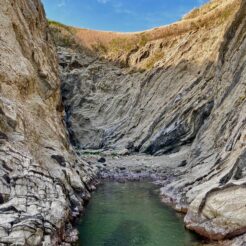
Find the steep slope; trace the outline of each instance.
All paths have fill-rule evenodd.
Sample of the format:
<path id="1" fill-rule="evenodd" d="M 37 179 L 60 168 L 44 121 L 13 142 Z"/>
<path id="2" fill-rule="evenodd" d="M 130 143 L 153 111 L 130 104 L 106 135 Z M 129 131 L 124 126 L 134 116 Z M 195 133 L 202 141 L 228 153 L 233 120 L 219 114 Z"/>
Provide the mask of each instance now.
<path id="1" fill-rule="evenodd" d="M 48 27 L 42 4 L 39 0 L 0 0 L 0 19 L 0 133 L 0 240 L 0 244 L 15 245 L 41 245 L 42 241 L 46 245 L 55 245 L 65 239 L 65 228 L 70 228 L 67 223 L 82 210 L 83 200 L 88 199 L 93 173 L 89 166 L 76 156 L 68 140 L 63 120 L 63 109 L 60 96 L 60 81 L 58 75 L 57 62 L 54 48 L 48 33 Z"/>
<path id="2" fill-rule="evenodd" d="M 205 119 L 213 108 L 215 88 L 212 78 L 213 74 L 209 76 L 209 71 L 215 69 L 212 65 L 216 63 L 219 55 L 219 50 L 226 31 L 229 27 L 241 2 L 230 0 L 214 9 L 211 13 L 207 13 L 205 17 L 209 24 L 196 29 L 187 30 L 186 21 L 180 23 L 184 30 L 180 31 L 181 27 L 173 30 L 174 35 L 169 35 L 170 26 L 163 28 L 162 33 L 167 33 L 167 35 L 152 41 L 147 42 L 145 46 L 134 52 L 128 53 L 129 61 L 135 60 L 134 67 L 144 69 L 146 62 L 151 69 L 145 72 L 141 71 L 137 72 L 132 67 L 120 70 L 117 66 L 110 64 L 106 61 L 97 59 L 84 54 L 76 56 L 76 51 L 69 54 L 61 55 L 61 64 L 65 64 L 63 70 L 64 74 L 62 78 L 63 83 L 62 87 L 65 107 L 67 108 L 67 121 L 70 128 L 74 143 L 81 148 L 109 148 L 133 151 L 138 151 L 153 154 L 159 154 L 177 150 L 183 145 L 192 142 Z M 222 18 L 227 15 L 229 6 L 233 6 L 234 12 L 225 19 Z M 211 20 L 214 11 L 222 13 Z"/>
<path id="3" fill-rule="evenodd" d="M 124 65 L 133 66 L 142 69 L 150 69 L 159 61 L 164 62 L 168 62 L 171 58 L 175 57 L 176 61 L 180 60 L 179 56 L 174 56 L 169 52 L 172 50 L 179 54 L 182 49 L 182 45 L 187 41 L 193 41 L 193 45 L 198 42 L 199 43 L 212 44 L 217 41 L 221 41 L 221 36 L 224 32 L 224 28 L 238 9 L 239 5 L 239 1 L 225 0 L 213 0 L 199 9 L 195 9 L 181 20 L 171 25 L 157 28 L 146 31 L 135 33 L 119 33 L 96 31 L 65 26 L 56 22 L 51 22 L 51 27 L 58 35 L 61 31 L 63 38 L 65 33 L 68 38 L 71 33 L 75 41 L 84 47 L 94 52 L 107 59 Z M 210 54 L 202 52 L 201 58 Z M 215 46 L 207 46 L 213 51 Z M 194 57 L 194 50 L 192 49 L 190 53 Z M 199 33 L 201 36 L 199 39 Z M 68 41 L 67 39 L 62 41 Z M 201 48 L 206 48 L 205 46 Z"/>
<path id="4" fill-rule="evenodd" d="M 103 46 L 103 54 L 98 48 L 100 59 L 93 54 L 93 47 L 88 46 L 82 30 L 71 33 L 69 27 L 65 33 L 72 43 L 86 47 L 82 52 L 65 45 L 58 47 L 62 76 L 62 92 L 67 114 L 66 119 L 73 144 L 79 149 L 111 149 L 125 152 L 140 152 L 157 155 L 180 151 L 184 147 L 190 146 L 190 153 L 185 166 L 175 170 L 171 182 L 167 181 L 162 189 L 163 200 L 170 202 L 179 210 L 188 212 L 185 219 L 187 227 L 209 238 L 217 240 L 229 238 L 245 233 L 245 209 L 246 205 L 245 190 L 245 121 L 246 31 L 246 2 L 241 0 L 214 0 L 200 9 L 189 14 L 181 21 L 170 26 L 158 29 L 159 37 L 155 29 L 144 33 L 149 38 L 140 46 L 136 39 L 141 34 L 127 34 L 124 38 L 128 45 L 133 39 L 137 45 L 127 51 L 121 41 L 115 46 L 111 46 L 113 41 L 105 42 L 104 36 L 97 46 Z M 62 27 L 52 27 L 54 38 L 61 41 Z M 123 63 L 125 67 L 121 68 L 112 62 Z M 243 239 L 234 245 L 243 245 Z"/>
<path id="5" fill-rule="evenodd" d="M 190 204 L 185 220 L 188 227 L 200 233 L 213 239 L 221 239 L 234 236 L 245 232 L 245 208 L 246 204 L 245 193 L 245 112 L 245 95 L 246 89 L 245 85 L 246 73 L 246 20 L 245 16 L 246 4 L 243 0 L 241 8 L 231 26 L 225 34 L 223 43 L 220 48 L 219 58 L 216 64 L 216 70 L 209 72 L 213 78 L 213 84 L 216 88 L 213 98 L 214 102 L 214 108 L 210 116 L 200 130 L 192 146 L 191 152 L 185 172 L 181 176 L 177 183 L 170 185 L 174 188 L 174 192 L 179 192 L 185 204 Z M 163 191 L 170 191 L 170 187 L 165 187 Z M 182 187 L 182 192 L 180 189 L 180 183 Z"/>

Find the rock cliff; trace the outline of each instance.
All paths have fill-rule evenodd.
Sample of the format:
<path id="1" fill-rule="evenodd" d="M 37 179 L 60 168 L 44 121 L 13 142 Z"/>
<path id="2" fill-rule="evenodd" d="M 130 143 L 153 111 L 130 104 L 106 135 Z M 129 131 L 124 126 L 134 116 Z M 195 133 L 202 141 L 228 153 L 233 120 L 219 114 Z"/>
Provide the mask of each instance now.
<path id="1" fill-rule="evenodd" d="M 161 191 L 164 200 L 172 203 L 178 210 L 187 212 L 185 219 L 186 226 L 202 235 L 214 240 L 220 240 L 234 237 L 246 233 L 245 160 L 245 138 L 246 58 L 246 2 L 241 0 L 214 0 L 197 10 L 193 11 L 178 23 L 141 33 L 125 34 L 101 33 L 51 24 L 51 29 L 57 44 L 62 76 L 62 92 L 66 113 L 66 120 L 72 142 L 77 149 L 91 149 L 112 150 L 127 153 L 141 152 L 153 155 L 169 154 L 180 151 L 184 148 L 191 148 L 183 166 L 174 170 L 172 182 L 166 181 Z M 242 236 L 238 241 L 233 241 L 234 245 L 243 245 L 244 240 Z M 80 47 L 80 52 L 76 46 Z"/>
<path id="2" fill-rule="evenodd" d="M 69 142 L 63 119 L 64 113 L 60 93 L 60 84 L 57 61 L 54 47 L 48 32 L 48 26 L 42 4 L 39 0 L 0 0 L 0 6 L 0 160 L 0 245 L 55 245 L 71 239 L 66 239 L 66 230 L 70 229 L 69 222 L 82 210 L 84 201 L 89 198 L 89 191 L 92 187 L 93 172 L 87 164 L 77 157 Z"/>
<path id="3" fill-rule="evenodd" d="M 182 21 L 169 27 L 163 27 L 158 32 L 161 37 L 147 42 L 143 47 L 139 46 L 128 53 L 121 55 L 122 50 L 121 39 L 115 39 L 114 43 L 118 42 L 120 47 L 115 51 L 109 50 L 105 56 L 112 61 L 115 55 L 121 61 L 128 55 L 128 68 L 121 69 L 105 60 L 83 54 L 59 52 L 61 63 L 63 67 L 62 88 L 69 126 L 73 136 L 73 140 L 79 148 L 101 148 L 126 149 L 153 154 L 160 154 L 175 151 L 183 145 L 191 143 L 195 138 L 205 119 L 210 115 L 215 103 L 214 95 L 216 91 L 212 79 L 214 75 L 213 71 L 217 62 L 224 36 L 232 22 L 240 5 L 239 1 L 213 1 L 211 10 L 203 16 L 191 19 L 187 17 Z M 157 35 L 155 30 L 146 32 L 151 36 Z M 202 19 L 201 26 L 197 25 L 194 30 L 192 23 L 198 23 Z M 135 33 L 129 40 L 135 39 Z"/>
<path id="4" fill-rule="evenodd" d="M 240 236 L 227 243 L 236 246 L 245 244 L 246 220 L 245 171 L 246 131 L 245 126 L 246 102 L 246 2 L 242 0 L 214 0 L 199 9 L 194 10 L 177 23 L 144 32 L 130 34 L 99 32 L 69 27 L 53 22 L 49 25 L 53 38 L 56 43 L 59 60 L 59 68 L 44 11 L 40 0 L 0 0 L 0 119 L 0 244 L 17 245 L 56 245 L 70 242 L 73 234 L 70 222 L 82 211 L 84 203 L 90 196 L 89 191 L 94 189 L 93 182 L 96 171 L 77 155 L 70 144 L 70 139 L 77 152 L 84 149 L 109 150 L 124 154 L 139 152 L 151 155 L 168 155 L 175 152 L 185 157 L 181 165 L 176 164 L 168 179 L 162 182 L 161 193 L 164 201 L 170 203 L 178 210 L 186 213 L 185 221 L 187 228 L 213 240 L 222 240 Z M 64 103 L 66 114 L 62 111 Z M 59 72 L 62 82 L 60 86 Z M 65 236 L 70 232 L 70 237 Z M 62 99 L 60 94 L 61 85 Z"/>

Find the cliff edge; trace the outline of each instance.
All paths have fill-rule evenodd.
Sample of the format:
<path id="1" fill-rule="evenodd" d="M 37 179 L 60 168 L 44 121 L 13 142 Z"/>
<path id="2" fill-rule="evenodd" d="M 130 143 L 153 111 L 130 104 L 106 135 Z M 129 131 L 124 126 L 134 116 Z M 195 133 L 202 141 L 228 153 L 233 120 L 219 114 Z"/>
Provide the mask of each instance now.
<path id="1" fill-rule="evenodd" d="M 55 245 L 71 239 L 66 239 L 66 231 L 70 230 L 69 222 L 83 209 L 84 201 L 89 198 L 89 191 L 92 187 L 93 172 L 88 165 L 76 156 L 69 142 L 63 119 L 64 113 L 60 93 L 60 80 L 58 74 L 58 67 L 56 55 L 48 30 L 48 26 L 42 4 L 39 0 L 0 0 L 0 19 L 0 154 L 0 244 L 14 245 Z"/>
<path id="2" fill-rule="evenodd" d="M 153 155 L 172 154 L 190 148 L 188 158 L 170 175 L 171 179 L 163 183 L 161 191 L 164 200 L 172 204 L 176 209 L 187 213 L 185 220 L 186 226 L 200 234 L 213 240 L 223 240 L 244 234 L 246 226 L 245 167 L 245 118 L 246 34 L 246 2 L 238 0 L 214 0 L 199 9 L 192 11 L 178 23 L 144 32 L 129 34 L 97 32 L 86 30 L 65 28 L 51 22 L 51 29 L 57 44 L 62 76 L 62 92 L 66 113 L 66 120 L 72 141 L 76 149 L 111 150 L 126 154 L 139 152 Z M 233 245 L 242 245 L 246 241 L 242 238 Z M 70 42 L 79 46 L 82 51 L 76 50 Z"/>

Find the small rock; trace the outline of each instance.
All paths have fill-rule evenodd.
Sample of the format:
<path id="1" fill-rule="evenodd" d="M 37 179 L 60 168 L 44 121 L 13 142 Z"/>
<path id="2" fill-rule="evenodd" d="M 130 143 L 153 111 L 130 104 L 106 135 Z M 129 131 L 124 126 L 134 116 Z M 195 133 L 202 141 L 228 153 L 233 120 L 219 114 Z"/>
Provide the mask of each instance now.
<path id="1" fill-rule="evenodd" d="M 2 139 L 7 140 L 8 138 L 6 134 L 0 131 L 0 139 Z"/>
<path id="2" fill-rule="evenodd" d="M 187 161 L 185 160 L 183 160 L 178 167 L 183 167 L 187 165 Z"/>
<path id="3" fill-rule="evenodd" d="M 67 166 L 66 165 L 66 162 L 63 156 L 59 155 L 52 155 L 51 158 L 57 161 L 57 163 L 61 165 L 63 167 Z"/>
<path id="4" fill-rule="evenodd" d="M 103 157 L 100 157 L 97 161 L 101 163 L 105 163 L 106 161 L 107 160 Z"/>

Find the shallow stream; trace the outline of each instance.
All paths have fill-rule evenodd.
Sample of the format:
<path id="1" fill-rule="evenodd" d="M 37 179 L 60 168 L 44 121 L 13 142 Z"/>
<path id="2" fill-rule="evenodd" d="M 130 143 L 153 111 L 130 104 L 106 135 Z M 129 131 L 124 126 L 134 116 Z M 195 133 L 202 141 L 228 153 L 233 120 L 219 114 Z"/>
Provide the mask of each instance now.
<path id="1" fill-rule="evenodd" d="M 182 216 L 160 202 L 158 194 L 154 185 L 146 182 L 132 182 L 126 183 L 109 182 L 102 184 L 93 195 L 79 226 L 80 238 L 79 246 L 186 246 L 199 245 L 199 239 L 193 234 L 185 229 Z"/>

